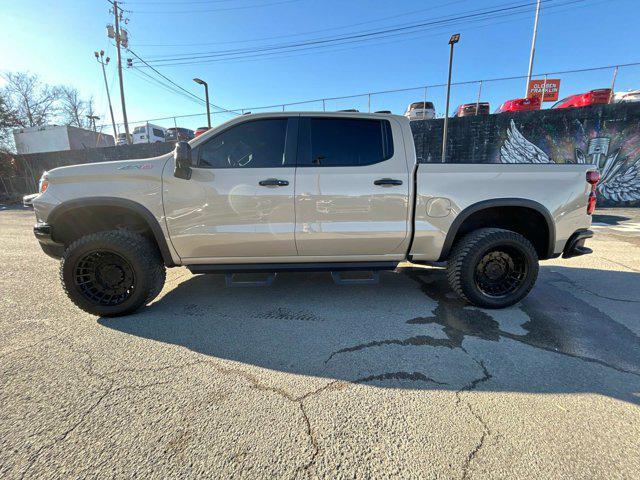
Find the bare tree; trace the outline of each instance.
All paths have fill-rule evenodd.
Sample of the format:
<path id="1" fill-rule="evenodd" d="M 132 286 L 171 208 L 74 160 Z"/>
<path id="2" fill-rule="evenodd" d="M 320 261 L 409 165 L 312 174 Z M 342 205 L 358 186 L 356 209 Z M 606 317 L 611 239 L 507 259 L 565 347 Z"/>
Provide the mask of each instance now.
<path id="1" fill-rule="evenodd" d="M 84 100 L 81 96 L 79 92 L 75 87 L 64 86 L 59 88 L 60 94 L 60 103 L 62 120 L 65 124 L 82 128 L 91 128 L 91 122 L 88 116 L 94 115 L 93 99 Z"/>
<path id="2" fill-rule="evenodd" d="M 60 94 L 60 88 L 50 86 L 41 82 L 38 76 L 20 71 L 19 73 L 6 73 L 2 75 L 6 82 L 2 92 L 7 102 L 8 108 L 13 111 L 14 119 L 14 126 L 21 127 L 33 127 L 47 124 L 57 113 L 57 104 Z"/>
<path id="3" fill-rule="evenodd" d="M 10 108 L 6 99 L 2 92 L 0 90 L 0 153 L 10 151 L 13 145 L 11 134 L 11 128 L 16 125 L 14 112 Z"/>
<path id="4" fill-rule="evenodd" d="M 85 103 L 81 98 L 78 90 L 73 87 L 64 86 L 60 88 L 60 101 L 61 105 L 60 112 L 65 124 L 80 127 L 84 127 L 84 117 Z"/>

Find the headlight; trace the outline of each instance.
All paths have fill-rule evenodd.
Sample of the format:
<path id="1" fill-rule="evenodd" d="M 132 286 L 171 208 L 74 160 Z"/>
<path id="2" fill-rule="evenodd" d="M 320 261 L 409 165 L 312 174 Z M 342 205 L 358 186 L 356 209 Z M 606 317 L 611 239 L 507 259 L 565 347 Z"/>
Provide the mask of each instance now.
<path id="1" fill-rule="evenodd" d="M 48 187 L 49 183 L 48 179 L 47 172 L 44 172 L 40 180 L 39 185 L 39 193 L 41 194 L 45 192 Z"/>

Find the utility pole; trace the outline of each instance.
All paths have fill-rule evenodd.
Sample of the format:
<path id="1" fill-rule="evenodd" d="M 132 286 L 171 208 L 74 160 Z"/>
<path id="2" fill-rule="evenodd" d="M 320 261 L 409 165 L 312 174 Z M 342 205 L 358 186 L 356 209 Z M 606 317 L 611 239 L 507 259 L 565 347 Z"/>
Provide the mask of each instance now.
<path id="1" fill-rule="evenodd" d="M 113 131 L 114 142 L 117 142 L 117 133 L 115 121 L 113 111 L 107 79 L 105 67 L 110 61 L 109 57 L 104 58 L 104 50 L 100 50 L 100 52 L 95 51 L 94 54 L 98 62 L 101 65 L 104 79 L 106 92 L 108 101 Z"/>
<path id="2" fill-rule="evenodd" d="M 534 24 L 532 41 L 528 71 L 525 89 L 525 94 L 524 98 L 528 98 L 529 88 L 529 84 L 531 79 L 533 67 L 534 60 L 535 48 L 537 36 L 537 32 L 539 15 L 541 0 L 537 0 Z"/>
<path id="3" fill-rule="evenodd" d="M 460 34 L 455 34 L 451 36 L 449 42 L 450 48 L 450 52 L 447 87 L 446 102 L 443 131 L 442 151 L 441 162 L 445 163 L 446 159 L 447 149 L 447 139 L 448 119 L 449 111 L 450 95 L 450 91 L 452 72 L 452 66 L 454 46 L 458 42 L 460 38 Z"/>
<path id="4" fill-rule="evenodd" d="M 118 71 L 121 100 L 123 119 L 125 130 L 127 143 L 131 144 L 128 121 L 127 117 L 124 90 L 122 69 L 121 48 L 121 32 L 120 28 L 121 10 L 119 9 L 117 0 L 113 0 L 113 9 L 115 21 L 115 39 L 117 51 L 117 67 Z"/>
<path id="5" fill-rule="evenodd" d="M 85 116 L 89 119 L 90 125 L 91 127 L 94 132 L 97 130 L 96 127 L 96 120 L 99 120 L 100 118 L 99 116 L 93 115 L 87 115 Z"/>

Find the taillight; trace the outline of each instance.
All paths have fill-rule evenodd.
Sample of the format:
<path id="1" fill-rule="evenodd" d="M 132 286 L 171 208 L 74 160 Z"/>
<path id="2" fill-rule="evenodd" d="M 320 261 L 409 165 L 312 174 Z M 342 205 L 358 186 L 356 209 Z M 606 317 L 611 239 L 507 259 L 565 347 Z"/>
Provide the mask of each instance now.
<path id="1" fill-rule="evenodd" d="M 40 194 L 44 193 L 47 189 L 49 184 L 48 178 L 45 172 L 41 178 L 39 184 L 39 192 Z"/>
<path id="2" fill-rule="evenodd" d="M 586 180 L 591 186 L 591 191 L 589 195 L 588 201 L 587 214 L 590 215 L 594 212 L 596 205 L 597 199 L 596 190 L 597 184 L 600 179 L 600 173 L 597 171 L 588 171 L 586 174 Z"/>

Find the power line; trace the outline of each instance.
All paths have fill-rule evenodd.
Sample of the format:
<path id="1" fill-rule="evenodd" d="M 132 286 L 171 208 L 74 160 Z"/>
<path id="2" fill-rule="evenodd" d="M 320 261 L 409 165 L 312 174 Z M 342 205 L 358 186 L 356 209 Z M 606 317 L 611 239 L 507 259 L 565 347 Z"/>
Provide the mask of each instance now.
<path id="1" fill-rule="evenodd" d="M 426 88 L 430 89 L 446 86 L 446 83 L 440 83 L 406 88 L 394 89 L 363 93 L 340 96 L 318 98 L 300 101 L 253 107 L 246 107 L 229 110 L 220 113 L 227 113 L 232 114 L 243 111 L 250 111 L 299 105 L 311 103 L 318 103 L 323 101 L 330 101 L 384 94 L 393 93 L 422 90 Z M 640 61 L 628 63 L 568 70 L 543 72 L 533 74 L 534 77 L 590 72 L 617 68 L 635 67 L 640 66 Z M 518 80 L 526 78 L 526 74 L 517 76 L 497 77 L 456 82 L 451 83 L 452 86 L 457 86 L 477 84 L 481 82 L 485 83 L 513 80 Z M 202 116 L 206 113 L 195 113 L 197 114 L 179 115 L 149 119 L 145 121 L 155 121 Z M 143 121 L 137 121 L 131 123 L 142 123 Z"/>
<path id="2" fill-rule="evenodd" d="M 141 61 L 150 68 L 158 75 L 180 90 L 184 92 L 188 95 L 202 102 L 206 102 L 196 95 L 182 87 L 150 65 L 141 57 L 136 53 L 130 49 L 128 49 L 129 52 Z M 224 111 L 228 111 L 223 107 L 219 106 L 212 103 L 209 104 L 219 110 Z"/>
<path id="3" fill-rule="evenodd" d="M 425 29 L 409 32 L 401 32 L 384 35 L 374 38 L 362 39 L 358 38 L 329 45 L 302 45 L 302 46 L 282 48 L 278 50 L 262 52 L 261 49 L 249 51 L 249 50 L 236 54 L 217 54 L 202 56 L 185 57 L 180 59 L 162 59 L 149 62 L 157 66 L 171 66 L 213 63 L 230 60 L 251 58 L 256 57 L 262 58 L 279 54 L 313 50 L 343 45 L 358 43 L 365 41 L 376 41 L 389 38 L 414 35 Z M 484 22 L 504 17 L 512 17 L 529 13 L 525 11 L 509 11 L 496 14 L 490 17 L 484 18 L 474 18 L 473 23 L 479 22 Z M 548 6 L 545 10 L 549 11 L 552 9 L 583 2 L 588 0 L 571 0 L 566 2 Z M 451 27 L 454 23 L 438 21 L 433 24 L 428 30 L 435 30 L 446 27 Z M 460 22 L 455 23 L 456 26 L 460 26 L 465 23 L 472 23 L 469 18 Z M 489 24 L 502 23 L 504 22 L 493 22 Z M 203 60 L 199 58 L 206 58 Z"/>
<path id="4" fill-rule="evenodd" d="M 390 33 L 402 32 L 448 23 L 455 21 L 464 20 L 512 11 L 534 5 L 538 2 L 527 3 L 461 15 L 423 22 L 410 25 L 384 29 L 371 32 L 346 35 L 330 38 L 324 38 L 294 43 L 267 46 L 259 48 L 206 52 L 196 54 L 177 56 L 170 58 L 151 62 L 156 64 L 176 61 L 191 60 L 213 58 L 245 53 L 249 54 L 307 46 L 329 44 L 348 40 L 367 39 Z M 541 0 L 545 3 L 551 2 L 555 0 Z"/>
<path id="5" fill-rule="evenodd" d="M 363 47 L 364 45 L 355 45 L 341 48 L 325 48 L 321 52 L 311 51 L 321 47 L 311 47 L 285 52 L 274 52 L 264 54 L 221 59 L 217 60 L 204 61 L 184 62 L 180 64 L 169 64 L 165 66 L 169 67 L 184 65 L 201 65 L 211 63 L 235 63 L 256 61 L 272 59 L 283 59 L 301 56 L 322 54 L 339 52 Z M 471 27 L 465 27 L 465 31 L 468 31 L 517 21 L 530 20 L 529 12 L 519 12 L 513 16 L 519 15 L 521 18 L 510 18 L 506 20 L 498 21 L 491 21 Z M 426 34 L 418 32 L 408 33 L 405 39 L 375 42 L 375 45 L 386 45 L 418 39 L 431 38 L 441 34 L 437 33 Z M 571 9 L 560 9 L 552 12 L 545 13 L 544 17 L 566 11 Z M 549 7 L 548 9 L 564 6 L 586 0 L 574 0 L 565 4 Z M 452 27 L 444 25 L 436 28 L 433 30 L 444 30 Z M 398 34 L 381 37 L 382 39 L 401 36 Z M 607 2 L 611 0 L 602 0 L 591 5 Z M 341 45 L 355 42 L 346 42 Z M 512 15 L 500 15 L 506 17 Z M 287 56 L 286 53 L 292 53 Z M 486 22 L 488 20 L 480 20 Z"/>
<path id="6" fill-rule="evenodd" d="M 258 4 L 242 6 L 230 7 L 211 9 L 184 10 L 135 10 L 135 13 L 152 14 L 188 14 L 212 12 L 218 12 L 240 10 L 254 8 L 259 8 L 292 3 L 302 1 L 300 0 L 280 0 L 280 1 L 263 4 Z"/>
<path id="7" fill-rule="evenodd" d="M 355 23 L 339 26 L 297 33 L 264 37 L 249 39 L 228 41 L 216 42 L 177 43 L 171 44 L 140 44 L 135 44 L 140 47 L 174 47 L 197 46 L 218 45 L 244 43 L 248 43 L 260 41 L 303 36 L 316 33 L 345 29 L 357 26 L 385 21 L 391 19 L 440 8 L 454 4 L 468 1 L 470 0 L 454 0 L 431 8 L 414 10 L 391 16 L 378 18 L 372 20 Z"/>

